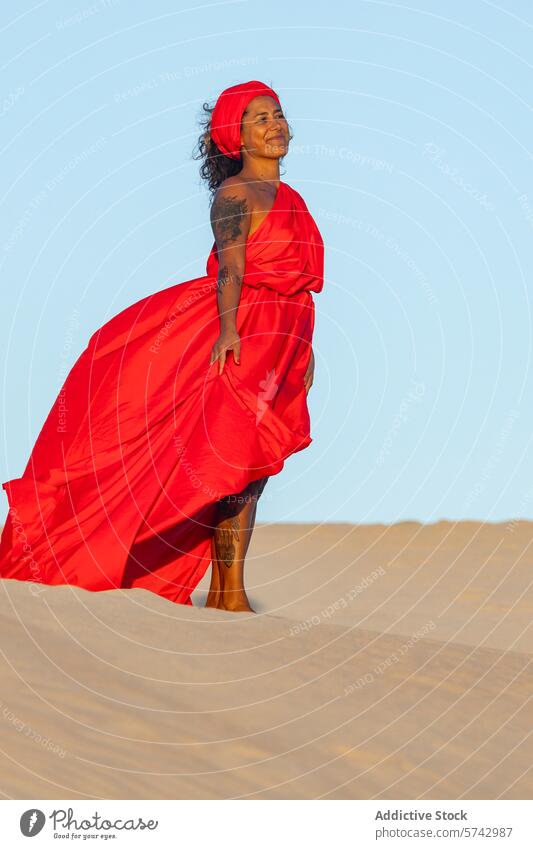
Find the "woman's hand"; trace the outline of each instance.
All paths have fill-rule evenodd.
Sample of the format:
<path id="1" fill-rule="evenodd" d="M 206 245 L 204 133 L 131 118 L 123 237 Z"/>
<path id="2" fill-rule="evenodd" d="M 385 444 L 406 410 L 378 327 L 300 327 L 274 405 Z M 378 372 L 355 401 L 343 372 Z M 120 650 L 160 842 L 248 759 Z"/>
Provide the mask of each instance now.
<path id="1" fill-rule="evenodd" d="M 240 365 L 240 337 L 235 328 L 223 328 L 212 349 L 210 360 L 210 366 L 219 359 L 219 376 L 222 372 L 225 364 L 226 356 L 226 352 L 231 350 L 233 353 L 234 361 Z"/>
<path id="2" fill-rule="evenodd" d="M 314 375 L 314 371 L 315 363 L 313 350 L 311 348 L 311 355 L 310 359 L 304 378 L 304 383 L 306 392 L 306 396 L 307 395 L 313 383 Z"/>

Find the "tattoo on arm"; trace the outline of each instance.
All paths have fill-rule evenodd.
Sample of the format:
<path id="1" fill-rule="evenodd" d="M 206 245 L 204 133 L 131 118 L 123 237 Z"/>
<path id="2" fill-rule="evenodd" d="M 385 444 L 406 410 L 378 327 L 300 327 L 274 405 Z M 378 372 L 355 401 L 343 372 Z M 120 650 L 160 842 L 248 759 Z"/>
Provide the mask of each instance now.
<path id="1" fill-rule="evenodd" d="M 239 302 L 241 285 L 244 277 L 245 256 L 245 248 L 249 227 L 248 203 L 245 197 L 229 194 L 225 188 L 215 196 L 211 209 L 211 222 L 216 244 L 218 259 L 218 271 L 216 289 L 219 296 L 223 296 L 219 301 L 219 307 L 224 304 L 224 314 L 228 313 L 227 320 L 235 313 Z"/>
<path id="2" fill-rule="evenodd" d="M 246 200 L 235 197 L 230 197 L 224 196 L 215 198 L 211 211 L 211 219 L 218 250 L 230 244 L 237 241 L 242 234 L 242 223 L 248 211 Z"/>
<path id="3" fill-rule="evenodd" d="M 233 282 L 240 286 L 242 283 L 242 276 L 233 271 L 228 267 L 228 266 L 224 266 L 219 269 L 218 275 L 217 286 L 217 291 L 221 292 L 223 287 L 228 283 Z"/>

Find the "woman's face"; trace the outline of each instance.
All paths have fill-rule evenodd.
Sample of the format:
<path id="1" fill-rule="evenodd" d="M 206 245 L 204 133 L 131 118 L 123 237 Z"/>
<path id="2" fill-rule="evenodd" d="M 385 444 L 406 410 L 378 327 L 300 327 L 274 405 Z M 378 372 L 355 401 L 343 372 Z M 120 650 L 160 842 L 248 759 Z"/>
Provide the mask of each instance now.
<path id="1" fill-rule="evenodd" d="M 288 152 L 289 138 L 289 131 L 287 122 L 280 106 L 274 98 L 263 95 L 255 98 L 250 102 L 242 117 L 241 132 L 241 143 L 251 157 L 258 158 L 280 158 Z"/>

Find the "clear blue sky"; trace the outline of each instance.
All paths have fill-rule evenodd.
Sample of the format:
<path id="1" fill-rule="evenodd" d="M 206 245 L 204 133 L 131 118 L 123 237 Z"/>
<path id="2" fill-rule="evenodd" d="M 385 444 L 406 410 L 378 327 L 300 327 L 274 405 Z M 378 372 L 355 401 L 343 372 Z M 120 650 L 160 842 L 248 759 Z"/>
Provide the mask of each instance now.
<path id="1" fill-rule="evenodd" d="M 316 296 L 315 383 L 309 395 L 313 444 L 293 457 L 265 489 L 258 516 L 261 521 L 395 522 L 405 520 L 533 518 L 531 307 L 533 245 L 532 70 L 533 6 L 524 0 L 426 2 L 219 2 L 198 4 L 159 0 L 152 3 L 51 1 L 5 5 L 2 12 L 1 195 L 2 362 L 1 381 L 4 418 L 1 481 L 21 475 L 35 438 L 67 372 L 95 329 L 121 309 L 153 291 L 203 274 L 211 242 L 207 196 L 191 154 L 197 135 L 201 103 L 230 84 L 260 78 L 278 91 L 295 135 L 282 178 L 302 193 L 322 232 L 327 249 L 324 292 Z M 2 518 L 8 504 L 2 492 Z"/>

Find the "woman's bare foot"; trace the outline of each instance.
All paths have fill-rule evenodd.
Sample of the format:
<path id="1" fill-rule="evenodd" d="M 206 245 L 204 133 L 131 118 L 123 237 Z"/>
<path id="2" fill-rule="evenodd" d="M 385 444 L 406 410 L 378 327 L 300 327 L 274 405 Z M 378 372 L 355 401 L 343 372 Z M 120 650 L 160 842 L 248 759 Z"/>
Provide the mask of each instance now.
<path id="1" fill-rule="evenodd" d="M 216 605 L 218 609 L 234 612 L 242 612 L 257 613 L 251 606 L 244 589 L 238 589 L 236 590 L 226 590 L 220 593 L 218 604 Z"/>
<path id="2" fill-rule="evenodd" d="M 219 604 L 219 593 L 215 591 L 209 590 L 205 605 L 206 608 L 218 608 Z"/>
<path id="3" fill-rule="evenodd" d="M 234 589 L 227 589 L 222 586 L 223 581 L 218 566 L 218 562 L 215 560 L 212 565 L 211 583 L 205 605 L 206 608 L 218 609 L 236 612 L 256 612 L 251 606 L 247 597 L 244 587 L 238 587 Z"/>
<path id="4" fill-rule="evenodd" d="M 206 608 L 218 609 L 236 612 L 256 612 L 251 606 L 247 597 L 245 589 L 242 586 L 235 589 L 225 589 L 221 586 L 222 582 L 220 572 L 218 566 L 218 562 L 215 560 L 212 565 L 212 570 L 210 586 L 205 605 Z"/>
<path id="5" fill-rule="evenodd" d="M 205 607 L 213 608 L 217 608 L 219 606 L 220 596 L 220 587 L 218 579 L 218 571 L 215 565 L 213 565 L 213 571 L 210 588 L 209 587 L 208 595 L 206 600 Z"/>
<path id="6" fill-rule="evenodd" d="M 265 477 L 248 485 L 241 493 L 234 496 L 227 496 L 218 502 L 218 508 L 211 545 L 212 572 L 206 607 L 235 612 L 257 613 L 249 603 L 244 586 L 244 562 L 255 522 L 257 502 L 268 479 Z"/>

